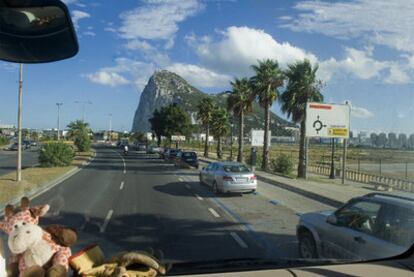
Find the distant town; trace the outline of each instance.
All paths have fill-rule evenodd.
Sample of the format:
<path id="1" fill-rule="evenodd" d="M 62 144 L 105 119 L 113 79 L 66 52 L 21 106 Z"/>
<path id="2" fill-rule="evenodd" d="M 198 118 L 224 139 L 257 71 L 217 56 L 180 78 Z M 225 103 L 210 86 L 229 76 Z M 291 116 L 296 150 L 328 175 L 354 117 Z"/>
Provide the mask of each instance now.
<path id="1" fill-rule="evenodd" d="M 379 133 L 370 133 L 365 131 L 353 132 L 351 130 L 350 134 L 349 145 L 355 147 L 383 148 L 390 149 L 414 149 L 414 134 L 397 133 L 391 132 L 387 133 L 383 132 Z M 57 138 L 58 130 L 54 128 L 44 129 L 22 129 L 23 139 L 27 140 L 42 141 L 53 140 Z M 103 130 L 99 131 L 93 132 L 93 139 L 96 141 L 118 141 L 124 134 L 128 134 L 128 131 L 108 131 Z M 271 136 L 271 144 L 282 143 L 298 143 L 299 137 L 299 129 L 294 127 L 285 127 L 292 134 L 289 136 Z M 0 137 L 11 139 L 12 141 L 16 134 L 16 128 L 14 125 L 0 124 Z M 191 138 L 186 138 L 193 141 L 205 141 L 205 134 L 192 134 Z M 309 141 L 314 144 L 328 144 L 332 141 L 329 139 L 316 139 L 314 138 Z M 142 135 L 149 141 L 153 141 L 154 139 L 153 134 L 149 132 Z M 66 138 L 68 131 L 66 130 L 60 130 L 60 134 L 62 138 Z M 250 142 L 250 133 L 245 135 L 245 141 Z M 213 144 L 215 139 L 211 136 L 209 139 Z M 233 139 L 238 140 L 235 136 Z"/>

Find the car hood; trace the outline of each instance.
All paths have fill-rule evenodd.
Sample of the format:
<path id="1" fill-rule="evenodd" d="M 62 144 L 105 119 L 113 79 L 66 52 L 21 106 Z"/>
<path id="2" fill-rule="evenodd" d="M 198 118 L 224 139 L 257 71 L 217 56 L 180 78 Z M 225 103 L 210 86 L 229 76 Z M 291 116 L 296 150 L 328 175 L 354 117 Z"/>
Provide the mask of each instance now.
<path id="1" fill-rule="evenodd" d="M 307 213 L 303 214 L 300 216 L 300 220 L 306 221 L 310 221 L 313 222 L 316 220 L 326 220 L 327 217 L 333 213 L 332 209 L 327 211 L 323 211 Z"/>

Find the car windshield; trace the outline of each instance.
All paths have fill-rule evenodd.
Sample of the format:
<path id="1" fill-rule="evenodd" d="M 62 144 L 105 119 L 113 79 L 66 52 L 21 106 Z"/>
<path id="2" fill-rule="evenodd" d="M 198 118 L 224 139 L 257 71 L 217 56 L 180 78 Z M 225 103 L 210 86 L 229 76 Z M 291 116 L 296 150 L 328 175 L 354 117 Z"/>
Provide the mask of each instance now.
<path id="1" fill-rule="evenodd" d="M 249 168 L 248 168 L 244 165 L 225 165 L 224 164 L 223 169 L 225 172 L 240 173 L 245 173 L 250 172 Z"/>
<path id="2" fill-rule="evenodd" d="M 300 266 L 315 260 L 325 264 L 395 258 L 414 245 L 414 3 L 410 1 L 384 0 L 260 0 L 170 0 L 110 1 L 65 0 L 79 44 L 79 54 L 64 61 L 40 64 L 17 64 L 0 61 L 0 240 L 7 241 L 9 231 L 4 224 L 6 211 L 27 211 L 27 196 L 31 206 L 48 205 L 50 209 L 39 218 L 39 225 L 56 238 L 49 226 L 62 225 L 77 231 L 77 241 L 69 248 L 74 255 L 96 243 L 108 261 L 123 251 L 148 251 L 165 263 L 182 265 L 189 270 L 193 264 L 215 264 L 220 272 L 240 265 L 235 260 L 277 261 L 278 266 Z M 8 11 L 2 6 L 0 10 L 0 38 L 3 30 L 33 34 L 30 21 L 46 24 L 38 27 L 47 32 L 49 18 L 42 16 L 42 9 L 35 9 L 36 15 L 21 9 L 14 10 L 13 24 L 6 22 Z M 58 30 L 65 17 L 60 13 L 51 31 Z M 6 260 L 14 260 L 12 249 L 5 243 Z M 13 41 L 19 42 L 19 36 L 13 36 Z"/>

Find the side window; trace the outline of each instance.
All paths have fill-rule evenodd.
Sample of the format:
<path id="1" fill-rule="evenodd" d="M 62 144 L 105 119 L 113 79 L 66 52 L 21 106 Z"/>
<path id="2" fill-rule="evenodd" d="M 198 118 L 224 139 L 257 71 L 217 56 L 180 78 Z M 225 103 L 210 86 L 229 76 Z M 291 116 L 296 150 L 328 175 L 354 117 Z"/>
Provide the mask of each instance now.
<path id="1" fill-rule="evenodd" d="M 357 201 L 359 202 L 352 203 L 346 206 L 340 210 L 336 212 L 337 219 L 340 226 L 351 228 L 358 231 L 373 235 L 375 233 L 376 229 L 377 218 L 381 208 L 381 204 L 373 202 L 365 201 Z"/>
<path id="2" fill-rule="evenodd" d="M 410 247 L 414 242 L 414 207 L 408 207 L 392 205 L 387 205 L 379 215 L 377 220 L 375 234 L 377 237 L 386 241 L 406 247 Z"/>
<path id="3" fill-rule="evenodd" d="M 212 171 L 216 171 L 218 167 L 218 164 L 214 163 L 212 169 Z"/>

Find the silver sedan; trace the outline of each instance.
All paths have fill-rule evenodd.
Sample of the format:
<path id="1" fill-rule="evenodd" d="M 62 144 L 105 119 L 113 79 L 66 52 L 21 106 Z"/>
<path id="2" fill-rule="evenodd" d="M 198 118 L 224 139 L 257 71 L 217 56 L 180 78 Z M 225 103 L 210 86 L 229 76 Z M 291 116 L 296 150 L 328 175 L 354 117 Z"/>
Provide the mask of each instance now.
<path id="1" fill-rule="evenodd" d="M 251 192 L 255 192 L 257 188 L 257 180 L 255 174 L 249 170 L 249 168 L 245 165 L 240 163 L 230 162 L 213 162 L 215 163 L 210 163 L 207 167 L 202 169 L 199 176 L 200 178 L 200 183 L 210 186 L 215 194 L 232 192 L 239 193 Z"/>

